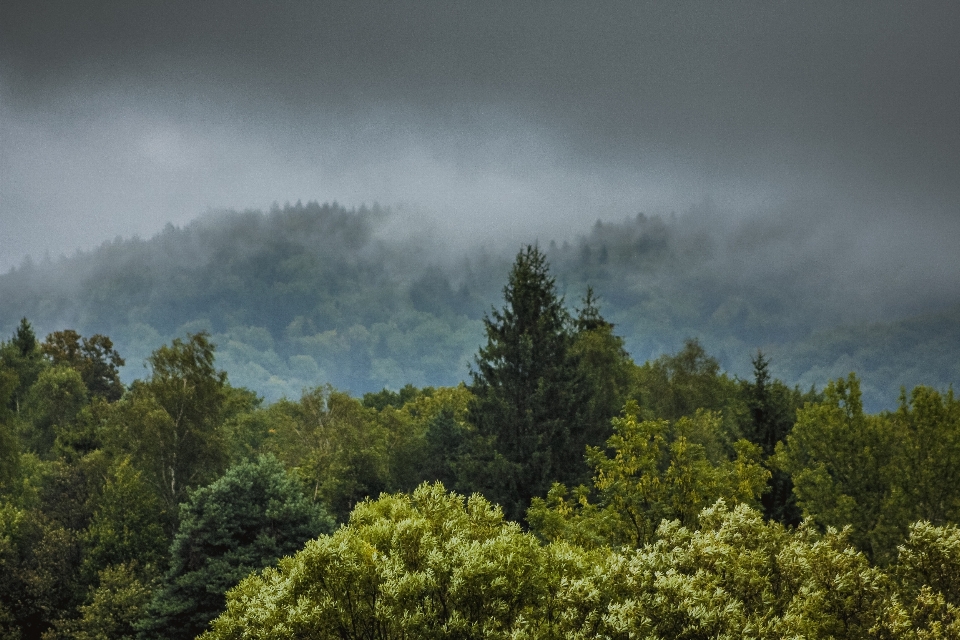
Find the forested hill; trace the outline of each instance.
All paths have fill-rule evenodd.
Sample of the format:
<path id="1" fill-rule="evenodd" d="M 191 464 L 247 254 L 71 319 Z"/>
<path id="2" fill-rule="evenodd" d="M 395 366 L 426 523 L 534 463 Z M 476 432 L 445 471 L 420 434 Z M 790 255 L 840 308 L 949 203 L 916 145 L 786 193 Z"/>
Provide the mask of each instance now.
<path id="1" fill-rule="evenodd" d="M 90 252 L 52 262 L 26 265 L 0 277 L 0 326 L 13 326 L 26 315 L 41 334 L 66 327 L 109 335 L 127 359 L 130 379 L 139 374 L 139 365 L 152 349 L 187 331 L 209 330 L 218 346 L 218 360 L 236 384 L 248 386 L 272 399 L 326 382 L 357 392 L 388 385 L 453 383 L 465 375 L 467 359 L 475 350 L 481 334 L 479 318 L 497 293 L 509 264 L 505 262 L 492 271 L 484 264 L 468 273 L 482 273 L 492 292 L 461 278 L 455 290 L 446 272 L 433 265 L 429 248 L 413 240 L 387 240 L 389 213 L 376 207 L 348 210 L 336 204 L 298 204 L 267 212 L 228 212 L 209 214 L 180 229 L 170 226 L 151 239 L 114 240 Z"/>
<path id="2" fill-rule="evenodd" d="M 451 385 L 465 378 L 482 336 L 482 317 L 498 299 L 516 247 L 455 251 L 391 211 L 380 207 L 348 209 L 336 204 L 300 203 L 270 210 L 210 213 L 179 229 L 170 225 L 152 239 L 117 239 L 91 251 L 51 261 L 28 262 L 0 277 L 0 332 L 8 336 L 26 316 L 41 335 L 64 328 L 109 335 L 127 361 L 126 380 L 140 375 L 142 361 L 154 348 L 188 332 L 208 330 L 217 346 L 217 359 L 235 385 L 247 386 L 271 400 L 328 382 L 355 393 L 406 385 Z M 960 378 L 960 308 L 901 295 L 873 295 L 869 283 L 849 280 L 828 259 L 831 239 L 796 215 L 723 227 L 707 208 L 677 216 L 640 214 L 619 222 L 598 222 L 578 238 L 539 238 L 568 306 L 576 308 L 589 285 L 599 294 L 604 315 L 616 325 L 635 361 L 678 350 L 686 337 L 697 337 L 731 372 L 748 375 L 750 357 L 760 347 L 772 355 L 771 371 L 788 382 L 819 386 L 854 369 L 862 377 L 867 408 L 887 407 L 902 386 L 922 383 L 944 388 Z"/>

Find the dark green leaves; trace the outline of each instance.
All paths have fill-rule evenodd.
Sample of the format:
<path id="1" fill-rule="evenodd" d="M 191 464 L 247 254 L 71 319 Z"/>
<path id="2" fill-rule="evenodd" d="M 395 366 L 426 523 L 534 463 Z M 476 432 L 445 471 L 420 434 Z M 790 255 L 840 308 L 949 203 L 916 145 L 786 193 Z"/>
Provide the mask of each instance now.
<path id="1" fill-rule="evenodd" d="M 152 600 L 141 628 L 144 637 L 187 639 L 196 637 L 223 608 L 225 592 L 251 572 L 273 564 L 280 558 L 298 551 L 306 541 L 332 529 L 332 521 L 322 510 L 304 497 L 298 484 L 273 457 L 262 457 L 256 462 L 246 462 L 235 466 L 213 484 L 193 492 L 181 512 L 181 523 L 170 550 L 170 569 Z"/>

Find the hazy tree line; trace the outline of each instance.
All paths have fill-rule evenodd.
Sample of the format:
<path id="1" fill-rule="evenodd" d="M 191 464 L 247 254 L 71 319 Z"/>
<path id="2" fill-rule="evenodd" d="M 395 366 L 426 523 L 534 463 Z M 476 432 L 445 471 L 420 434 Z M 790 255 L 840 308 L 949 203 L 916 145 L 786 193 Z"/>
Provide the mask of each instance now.
<path id="1" fill-rule="evenodd" d="M 467 247 L 452 254 L 443 244 L 395 213 L 377 207 L 348 210 L 336 204 L 297 203 L 263 213 L 256 211 L 211 213 L 181 228 L 170 226 L 152 239 L 113 240 L 94 250 L 58 260 L 28 262 L 0 277 L 0 333 L 9 336 L 24 315 L 44 334 L 69 326 L 84 335 L 108 334 L 130 364 L 120 372 L 127 383 L 140 375 L 139 365 L 159 346 L 191 333 L 207 332 L 217 347 L 217 361 L 236 385 L 254 389 L 271 402 L 326 382 L 357 395 L 385 387 L 455 385 L 463 376 L 484 336 L 483 317 L 496 302 L 515 253 Z M 778 258 L 791 252 L 771 249 L 754 238 L 808 242 L 802 216 L 771 230 L 759 222 L 732 236 L 692 213 L 675 217 L 642 214 L 621 221 L 596 224 L 579 238 L 540 245 L 570 309 L 591 285 L 630 353 L 643 362 L 679 350 L 692 334 L 730 371 L 749 378 L 751 355 L 759 344 L 771 357 L 771 374 L 804 388 L 859 371 L 864 403 L 870 411 L 894 407 L 898 389 L 924 383 L 942 388 L 960 375 L 960 324 L 956 307 L 931 315 L 880 325 L 839 327 L 862 300 L 837 301 L 831 287 L 844 273 L 813 274 L 808 263 L 796 264 Z M 768 250 L 777 253 L 778 260 L 756 264 Z"/>
<path id="2" fill-rule="evenodd" d="M 513 260 L 500 306 L 481 319 L 486 341 L 476 354 L 466 383 L 448 387 L 406 387 L 356 397 L 327 385 L 306 390 L 299 399 L 267 403 L 246 388 L 234 387 L 217 364 L 215 345 L 203 331 L 176 338 L 148 355 L 146 376 L 124 386 L 118 372 L 124 361 L 109 337 L 61 330 L 40 339 L 26 318 L 0 347 L 0 638 L 224 638 L 577 637 L 960 638 L 960 401 L 923 386 L 902 395 L 897 411 L 865 414 L 857 377 L 839 378 L 820 391 L 802 391 L 771 376 L 765 355 L 754 353 L 752 377 L 728 376 L 697 341 L 642 365 L 634 363 L 590 288 L 570 313 L 541 250 L 528 246 Z"/>

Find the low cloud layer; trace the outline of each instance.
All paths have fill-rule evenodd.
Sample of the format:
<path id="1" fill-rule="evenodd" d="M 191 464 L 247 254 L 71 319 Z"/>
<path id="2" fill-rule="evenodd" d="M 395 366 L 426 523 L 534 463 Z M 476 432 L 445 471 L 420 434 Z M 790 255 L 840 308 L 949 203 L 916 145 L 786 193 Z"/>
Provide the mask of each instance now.
<path id="1" fill-rule="evenodd" d="M 872 3 L 868 5 L 739 3 L 461 4 L 440 3 L 48 2 L 6 4 L 0 36 L 0 268 L 93 246 L 115 236 L 152 235 L 168 222 L 182 224 L 211 208 L 265 208 L 275 201 L 337 200 L 349 206 L 377 201 L 418 222 L 452 247 L 573 237 L 597 219 L 616 220 L 639 212 L 710 210 L 714 232 L 733 234 L 720 244 L 730 265 L 746 236 L 766 246 L 772 270 L 804 263 L 833 289 L 862 292 L 850 305 L 888 310 L 890 293 L 934 300 L 958 286 L 956 238 L 960 229 L 960 40 L 960 10 L 955 3 Z M 760 216 L 745 236 L 733 229 Z M 799 226 L 807 234 L 795 241 L 785 231 Z M 801 210 L 804 224 L 783 219 Z M 737 277 L 763 278 L 763 268 Z"/>

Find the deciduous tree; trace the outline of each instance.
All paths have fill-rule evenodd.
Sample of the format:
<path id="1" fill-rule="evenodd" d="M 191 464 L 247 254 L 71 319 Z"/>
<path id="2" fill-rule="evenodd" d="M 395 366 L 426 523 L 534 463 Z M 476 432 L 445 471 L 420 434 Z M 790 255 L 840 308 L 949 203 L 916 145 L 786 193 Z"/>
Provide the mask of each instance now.
<path id="1" fill-rule="evenodd" d="M 71 329 L 51 333 L 40 346 L 41 352 L 50 359 L 53 364 L 68 366 L 79 372 L 85 385 L 91 396 L 100 397 L 112 402 L 118 400 L 123 392 L 123 385 L 119 376 L 119 368 L 125 364 L 124 360 L 113 347 L 113 343 L 107 336 L 96 334 L 88 338 L 82 338 L 79 333 Z"/>
<path id="2" fill-rule="evenodd" d="M 778 446 L 776 463 L 792 476 L 798 505 L 806 517 L 812 518 L 822 526 L 853 526 L 851 538 L 873 561 L 892 562 L 896 544 L 909 520 L 887 508 L 893 507 L 890 478 L 895 466 L 897 442 L 887 417 L 864 414 L 862 405 L 859 381 L 852 373 L 848 378 L 831 382 L 825 389 L 823 402 L 808 405 L 799 411 L 796 424 L 784 443 Z"/>
<path id="3" fill-rule="evenodd" d="M 505 522 L 501 511 L 477 494 L 468 499 L 446 492 L 441 484 L 423 485 L 411 494 L 393 494 L 360 504 L 352 513 L 349 524 L 332 535 L 310 541 L 298 555 L 282 560 L 278 567 L 249 577 L 229 594 L 227 611 L 215 621 L 205 640 L 250 637 L 307 637 L 319 639 L 406 638 L 463 638 L 564 637 L 555 618 L 564 603 L 557 595 L 561 575 L 576 576 L 590 571 L 592 564 L 574 550 L 545 548 L 513 522 Z"/>
<path id="4" fill-rule="evenodd" d="M 950 393 L 944 396 L 932 389 L 917 386 L 908 397 L 905 393 L 897 412 L 869 415 L 863 412 L 858 379 L 852 374 L 827 385 L 822 403 L 808 404 L 798 412 L 797 423 L 783 445 L 778 447 L 776 463 L 793 475 L 794 490 L 803 513 L 824 526 L 853 525 L 852 539 L 876 562 L 883 564 L 892 562 L 911 522 L 922 520 L 941 526 L 960 519 L 960 405 Z"/>
<path id="5" fill-rule="evenodd" d="M 620 417 L 613 421 L 614 433 L 607 443 L 607 450 L 589 447 L 587 457 L 594 470 L 593 494 L 585 487 L 579 487 L 569 499 L 567 488 L 560 484 L 554 485 L 546 499 L 534 498 L 527 516 L 533 529 L 548 540 L 565 540 L 588 546 L 612 545 L 618 547 L 637 548 L 654 540 L 661 521 L 677 520 L 686 527 L 693 527 L 701 510 L 722 498 L 732 502 L 755 506 L 770 473 L 761 466 L 759 448 L 744 440 L 736 442 L 736 460 L 711 460 L 702 441 L 720 428 L 717 414 L 702 411 L 673 423 L 663 420 L 640 420 L 638 405 L 631 400 Z"/>
<path id="6" fill-rule="evenodd" d="M 107 421 L 106 435 L 112 449 L 130 454 L 135 465 L 144 471 L 146 479 L 154 486 L 164 503 L 168 514 L 175 516 L 178 505 L 185 500 L 189 489 L 213 481 L 224 469 L 228 459 L 226 440 L 222 431 L 222 422 L 227 380 L 225 372 L 217 370 L 214 365 L 214 346 L 205 333 L 189 335 L 185 341 L 179 338 L 159 348 L 147 359 L 152 372 L 148 380 L 135 382 L 128 397 L 117 406 Z M 171 521 L 171 531 L 176 529 Z"/>
<path id="7" fill-rule="evenodd" d="M 354 506 L 368 496 L 377 495 L 388 488 L 389 470 L 388 434 L 376 418 L 375 411 L 364 407 L 361 402 L 345 393 L 327 386 L 305 391 L 299 402 L 281 401 L 272 406 L 270 432 L 263 449 L 273 453 L 299 477 L 310 500 L 323 503 L 339 521 L 345 521 Z"/>

